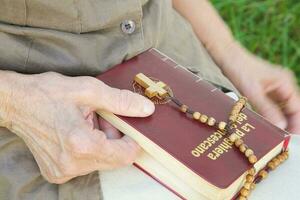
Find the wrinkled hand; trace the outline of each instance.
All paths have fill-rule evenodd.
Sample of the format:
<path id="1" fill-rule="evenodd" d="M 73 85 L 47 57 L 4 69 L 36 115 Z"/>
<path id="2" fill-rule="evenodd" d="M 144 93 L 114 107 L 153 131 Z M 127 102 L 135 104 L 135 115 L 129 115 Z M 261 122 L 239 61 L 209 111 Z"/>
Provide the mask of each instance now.
<path id="1" fill-rule="evenodd" d="M 0 113 L 2 121 L 1 125 L 6 127 L 23 139 L 33 154 L 37 162 L 42 174 L 49 182 L 56 183 L 63 183 L 77 176 L 84 175 L 96 170 L 102 170 L 115 168 L 132 163 L 136 157 L 139 151 L 139 147 L 133 140 L 126 136 L 120 137 L 117 139 L 109 139 L 105 130 L 98 130 L 93 127 L 92 118 L 94 111 L 104 109 L 120 115 L 140 117 L 145 117 L 152 114 L 154 110 L 154 106 L 151 101 L 137 94 L 124 90 L 120 90 L 109 87 L 102 82 L 90 77 L 68 77 L 55 73 L 47 73 L 36 75 L 23 75 L 14 73 L 10 73 L 5 77 L 6 83 L 10 82 L 9 91 L 5 92 L 7 96 L 0 101 L 2 109 Z"/>
<path id="2" fill-rule="evenodd" d="M 251 103 L 257 111 L 270 121 L 279 127 L 294 133 L 300 134 L 300 99 L 299 90 L 293 73 L 290 71 L 279 66 L 272 65 L 272 64 L 252 55 L 239 47 L 237 48 L 232 48 L 231 55 L 227 59 L 226 66 L 226 74 L 240 91 L 244 95 L 249 98 Z"/>

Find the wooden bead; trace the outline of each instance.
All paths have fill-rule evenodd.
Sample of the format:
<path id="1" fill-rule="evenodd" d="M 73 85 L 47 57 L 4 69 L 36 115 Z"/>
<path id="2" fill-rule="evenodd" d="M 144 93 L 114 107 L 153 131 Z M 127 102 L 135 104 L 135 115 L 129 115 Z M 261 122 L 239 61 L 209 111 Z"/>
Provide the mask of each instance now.
<path id="1" fill-rule="evenodd" d="M 281 154 L 282 155 L 286 157 L 290 156 L 289 155 L 288 151 L 286 151 Z"/>
<path id="2" fill-rule="evenodd" d="M 273 161 L 271 161 L 266 165 L 272 170 L 273 170 L 277 167 L 276 166 Z"/>
<path id="3" fill-rule="evenodd" d="M 245 144 L 241 144 L 239 147 L 239 149 L 243 154 L 245 152 L 247 148 L 246 148 Z"/>
<path id="4" fill-rule="evenodd" d="M 255 155 L 251 155 L 251 157 L 250 155 L 248 159 L 251 164 L 255 164 L 257 161 L 257 157 Z"/>
<path id="5" fill-rule="evenodd" d="M 235 123 L 237 119 L 237 115 L 235 114 L 231 115 L 230 114 L 229 120 L 234 123 L 234 121 Z"/>
<path id="6" fill-rule="evenodd" d="M 254 176 L 248 174 L 246 177 L 246 181 L 249 182 L 251 182 L 251 184 L 254 180 Z"/>
<path id="7" fill-rule="evenodd" d="M 239 196 L 238 200 L 247 200 L 247 197 L 241 196 Z"/>
<path id="8" fill-rule="evenodd" d="M 219 121 L 218 127 L 221 131 L 225 130 L 227 125 L 227 123 L 222 121 L 220 123 Z"/>
<path id="9" fill-rule="evenodd" d="M 216 119 L 212 117 L 209 117 L 207 123 L 209 126 L 214 126 L 216 122 Z"/>
<path id="10" fill-rule="evenodd" d="M 258 175 L 262 177 L 264 179 L 268 176 L 268 172 L 265 170 L 261 170 Z"/>
<path id="11" fill-rule="evenodd" d="M 256 172 L 255 168 L 254 167 L 252 168 L 249 170 L 248 169 L 248 174 L 254 176 Z"/>
<path id="12" fill-rule="evenodd" d="M 239 139 L 238 135 L 237 135 L 234 133 L 229 136 L 229 140 L 234 143 L 237 139 Z"/>
<path id="13" fill-rule="evenodd" d="M 243 140 L 239 139 L 235 141 L 235 146 L 238 147 L 244 143 Z"/>
<path id="14" fill-rule="evenodd" d="M 256 185 L 255 183 L 251 183 L 251 185 L 250 189 L 253 190 L 255 189 Z"/>
<path id="15" fill-rule="evenodd" d="M 195 120 L 199 120 L 201 115 L 200 112 L 195 112 L 193 113 L 193 117 Z"/>
<path id="16" fill-rule="evenodd" d="M 289 156 L 287 152 L 285 152 L 280 155 L 284 156 L 285 160 L 288 159 L 288 155 Z"/>
<path id="17" fill-rule="evenodd" d="M 248 100 L 246 97 L 242 97 L 237 101 L 243 104 L 243 106 L 245 106 Z"/>
<path id="18" fill-rule="evenodd" d="M 207 122 L 208 118 L 208 116 L 206 115 L 201 115 L 200 120 L 199 118 L 200 122 L 205 123 Z"/>
<path id="19" fill-rule="evenodd" d="M 239 102 L 239 103 L 236 104 L 235 108 L 237 111 L 237 113 L 241 113 L 240 112 L 244 106 L 243 104 Z"/>
<path id="20" fill-rule="evenodd" d="M 285 161 L 285 157 L 282 155 L 281 155 L 277 156 L 277 157 L 281 163 Z"/>
<path id="21" fill-rule="evenodd" d="M 242 188 L 240 192 L 241 195 L 245 197 L 248 197 L 250 195 L 250 191 L 248 189 L 244 188 Z"/>
<path id="22" fill-rule="evenodd" d="M 246 158 L 247 157 L 249 157 L 254 154 L 253 150 L 249 148 L 245 151 Z"/>
<path id="23" fill-rule="evenodd" d="M 250 190 L 251 188 L 251 184 L 253 183 L 247 182 L 246 182 L 243 187 L 246 189 Z"/>
<path id="24" fill-rule="evenodd" d="M 274 158 L 273 160 L 272 158 L 272 161 L 275 165 L 276 167 L 281 163 L 278 158 Z"/>
<path id="25" fill-rule="evenodd" d="M 188 106 L 184 105 L 182 105 L 180 109 L 182 112 L 186 113 L 188 109 Z"/>

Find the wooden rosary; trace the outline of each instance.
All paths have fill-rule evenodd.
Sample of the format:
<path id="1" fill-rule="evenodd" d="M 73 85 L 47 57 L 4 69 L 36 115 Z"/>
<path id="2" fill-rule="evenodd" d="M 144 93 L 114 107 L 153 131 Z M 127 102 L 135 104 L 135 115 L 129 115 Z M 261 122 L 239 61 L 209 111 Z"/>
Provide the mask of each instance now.
<path id="1" fill-rule="evenodd" d="M 147 97 L 151 99 L 154 97 L 161 99 L 169 99 L 177 105 L 181 112 L 191 115 L 193 119 L 209 126 L 215 127 L 221 131 L 228 134 L 228 138 L 239 150 L 247 159 L 249 163 L 253 165 L 253 166 L 249 171 L 248 169 L 245 182 L 239 193 L 238 198 L 240 200 L 247 200 L 251 192 L 259 182 L 266 178 L 269 172 L 275 169 L 289 157 L 288 150 L 285 150 L 280 154 L 267 163 L 266 167 L 257 173 L 257 177 L 255 177 L 256 173 L 256 168 L 255 170 L 254 165 L 257 161 L 254 151 L 246 145 L 244 141 L 236 134 L 234 132 L 234 127 L 236 127 L 236 123 L 239 115 L 245 107 L 247 103 L 247 97 L 240 97 L 233 107 L 229 117 L 228 123 L 223 121 L 217 122 L 215 118 L 206 115 L 198 111 L 194 111 L 186 105 L 182 103 L 172 95 L 171 96 L 166 88 L 167 85 L 160 81 L 155 82 L 143 74 L 141 73 L 135 76 L 135 82 L 137 83 L 145 89 L 144 93 Z"/>

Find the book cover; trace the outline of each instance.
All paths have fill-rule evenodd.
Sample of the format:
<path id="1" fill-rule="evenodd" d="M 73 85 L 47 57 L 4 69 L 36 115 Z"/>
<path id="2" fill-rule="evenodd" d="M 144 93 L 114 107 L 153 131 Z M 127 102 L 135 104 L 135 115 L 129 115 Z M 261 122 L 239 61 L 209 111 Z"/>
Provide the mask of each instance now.
<path id="1" fill-rule="evenodd" d="M 202 191 L 199 187 L 205 183 L 207 187 L 211 187 L 211 195 L 219 189 L 227 189 L 234 184 L 241 185 L 237 182 L 251 166 L 245 157 L 231 143 L 228 136 L 212 127 L 205 125 L 193 120 L 184 113 L 179 112 L 177 107 L 171 102 L 164 102 L 161 104 L 156 104 L 156 110 L 152 116 L 144 118 L 135 118 L 111 115 L 108 117 L 107 113 L 101 111 L 98 113 L 126 134 L 131 131 L 135 133 L 128 133 L 143 147 L 146 152 L 168 169 L 196 190 Z M 142 73 L 154 80 L 158 80 L 162 81 L 168 85 L 176 97 L 193 109 L 213 117 L 218 121 L 227 121 L 230 112 L 234 104 L 234 100 L 227 96 L 217 88 L 200 77 L 190 72 L 178 64 L 155 49 L 151 49 L 135 57 L 116 66 L 97 77 L 111 87 L 135 91 L 135 86 L 133 81 L 136 74 Z M 279 151 L 283 148 L 287 133 L 279 129 L 257 114 L 245 107 L 238 120 L 236 132 L 255 153 L 259 161 L 263 158 L 276 147 L 280 146 Z M 121 128 L 117 124 L 121 122 L 124 123 Z M 262 164 L 256 168 L 263 168 Z M 275 155 L 280 152 L 274 152 Z"/>

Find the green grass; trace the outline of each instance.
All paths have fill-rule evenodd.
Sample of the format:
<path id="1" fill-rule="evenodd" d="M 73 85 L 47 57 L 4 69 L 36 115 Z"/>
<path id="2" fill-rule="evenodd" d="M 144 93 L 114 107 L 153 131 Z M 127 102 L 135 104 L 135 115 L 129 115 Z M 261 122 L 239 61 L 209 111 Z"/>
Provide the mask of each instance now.
<path id="1" fill-rule="evenodd" d="M 289 68 L 295 72 L 300 85 L 300 0 L 211 0 L 231 29 L 235 37 L 248 49 L 258 55 L 273 62 Z"/>

